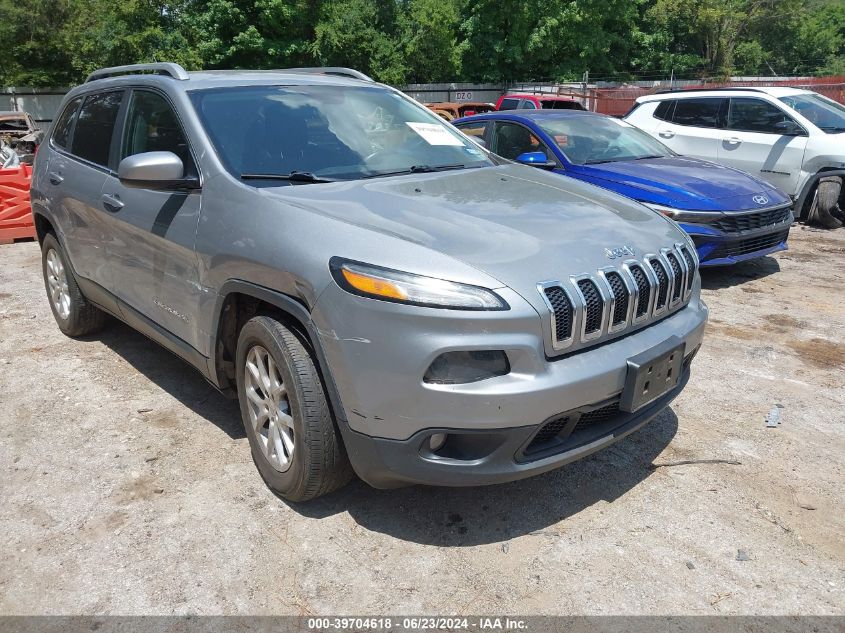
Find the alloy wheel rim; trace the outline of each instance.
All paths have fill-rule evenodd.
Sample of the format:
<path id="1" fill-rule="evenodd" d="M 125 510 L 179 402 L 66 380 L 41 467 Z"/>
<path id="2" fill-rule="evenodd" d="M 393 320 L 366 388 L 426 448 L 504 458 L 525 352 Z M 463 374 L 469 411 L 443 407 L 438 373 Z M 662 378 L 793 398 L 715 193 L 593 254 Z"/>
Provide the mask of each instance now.
<path id="1" fill-rule="evenodd" d="M 250 421 L 256 437 L 264 455 L 272 467 L 280 473 L 290 469 L 295 448 L 294 439 L 294 426 L 287 390 L 276 362 L 267 350 L 261 346 L 255 344 L 247 354 L 245 364 L 245 390 Z"/>
<path id="2" fill-rule="evenodd" d="M 47 254 L 47 279 L 51 302 L 56 312 L 63 321 L 70 316 L 70 297 L 68 287 L 68 282 L 64 266 L 58 252 L 54 249 L 50 249 Z"/>

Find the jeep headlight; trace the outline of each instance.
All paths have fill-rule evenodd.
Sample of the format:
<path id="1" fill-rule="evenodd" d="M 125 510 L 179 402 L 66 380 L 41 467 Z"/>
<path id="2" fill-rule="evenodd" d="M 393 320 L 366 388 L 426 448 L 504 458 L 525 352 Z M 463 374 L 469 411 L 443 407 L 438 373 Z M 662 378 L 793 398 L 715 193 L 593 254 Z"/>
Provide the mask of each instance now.
<path id="1" fill-rule="evenodd" d="M 335 281 L 346 291 L 357 295 L 380 300 L 418 306 L 465 310 L 508 310 L 509 306 L 503 299 L 491 290 L 477 286 L 449 281 L 405 272 L 335 257 L 330 262 L 330 268 Z"/>

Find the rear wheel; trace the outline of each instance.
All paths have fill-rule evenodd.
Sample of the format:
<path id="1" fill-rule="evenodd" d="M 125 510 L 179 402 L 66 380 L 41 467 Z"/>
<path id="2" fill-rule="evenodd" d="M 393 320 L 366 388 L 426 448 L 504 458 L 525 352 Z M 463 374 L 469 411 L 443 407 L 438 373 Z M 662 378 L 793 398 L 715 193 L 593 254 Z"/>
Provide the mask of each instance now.
<path id="1" fill-rule="evenodd" d="M 107 320 L 107 315 L 91 303 L 83 296 L 69 267 L 64 252 L 57 239 L 52 233 L 47 233 L 42 243 L 42 269 L 50 306 L 60 330 L 67 336 L 77 337 L 95 333 L 103 328 Z"/>
<path id="2" fill-rule="evenodd" d="M 337 434 L 321 380 L 310 352 L 294 333 L 270 316 L 257 316 L 248 321 L 240 332 L 237 349 L 237 383 L 242 416 L 256 466 L 269 487 L 283 497 L 292 501 L 305 501 L 326 494 L 343 486 L 350 480 L 352 473 L 345 451 Z"/>

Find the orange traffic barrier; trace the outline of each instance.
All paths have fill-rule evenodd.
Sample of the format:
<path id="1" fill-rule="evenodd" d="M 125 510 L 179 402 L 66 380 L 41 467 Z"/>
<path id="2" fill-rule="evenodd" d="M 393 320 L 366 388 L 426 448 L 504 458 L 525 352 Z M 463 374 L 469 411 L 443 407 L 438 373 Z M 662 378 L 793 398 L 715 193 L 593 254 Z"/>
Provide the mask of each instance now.
<path id="1" fill-rule="evenodd" d="M 30 165 L 20 165 L 19 167 L 8 169 L 0 169 L 0 244 L 8 243 L 21 238 L 31 238 L 36 236 L 35 228 L 30 203 L 30 188 L 32 169 Z"/>

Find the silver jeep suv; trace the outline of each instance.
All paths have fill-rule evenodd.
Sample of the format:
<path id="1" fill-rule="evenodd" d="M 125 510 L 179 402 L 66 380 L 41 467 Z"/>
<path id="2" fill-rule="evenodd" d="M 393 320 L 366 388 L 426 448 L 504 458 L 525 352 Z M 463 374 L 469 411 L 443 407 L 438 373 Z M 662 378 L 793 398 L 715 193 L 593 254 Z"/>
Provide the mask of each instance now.
<path id="1" fill-rule="evenodd" d="M 701 301 L 695 249 L 674 223 L 634 202 L 605 190 L 497 158 L 411 99 L 352 70 L 338 68 L 188 73 L 173 63 L 101 69 L 68 94 L 36 163 L 31 194 L 50 304 L 60 329 L 69 336 L 85 336 L 103 327 L 107 313 L 122 320 L 192 364 L 218 389 L 238 399 L 255 462 L 267 485 L 289 500 L 308 500 L 342 486 L 354 473 L 375 487 L 407 484 L 474 485 L 518 479 L 553 469 L 617 441 L 657 415 L 684 387 L 704 329 L 708 309 Z"/>

